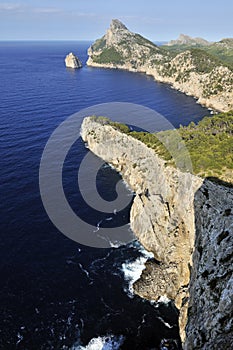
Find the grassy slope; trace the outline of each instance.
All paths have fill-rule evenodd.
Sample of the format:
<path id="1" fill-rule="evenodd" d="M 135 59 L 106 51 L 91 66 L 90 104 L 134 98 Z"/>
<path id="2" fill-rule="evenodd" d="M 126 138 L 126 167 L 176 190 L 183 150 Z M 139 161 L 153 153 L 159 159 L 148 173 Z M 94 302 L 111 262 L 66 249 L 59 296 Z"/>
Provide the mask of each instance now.
<path id="1" fill-rule="evenodd" d="M 192 122 L 186 127 L 181 126 L 178 130 L 179 134 L 187 149 L 191 158 L 193 170 L 194 174 L 204 177 L 213 177 L 227 182 L 233 184 L 233 111 L 226 113 L 222 113 L 212 117 L 206 117 L 196 125 L 196 124 Z M 174 146 L 174 137 L 176 138 L 178 134 L 173 130 L 166 131 L 156 134 L 152 134 L 145 132 L 141 132 L 131 131 L 126 125 L 110 121 L 109 119 L 100 116 L 97 120 L 104 124 L 109 124 L 121 131 L 139 140 L 144 143 L 149 147 L 155 150 L 157 154 L 166 160 L 169 164 L 174 165 L 174 161 L 166 147 L 167 147 L 174 152 L 175 156 L 179 157 L 179 147 Z"/>
<path id="2" fill-rule="evenodd" d="M 194 47 L 193 46 L 183 45 L 166 46 L 162 46 L 162 47 L 165 51 L 169 52 L 174 56 L 182 52 L 189 50 L 193 51 L 198 50 L 204 54 L 205 53 L 209 54 L 213 59 L 218 60 L 218 64 L 221 64 L 233 69 L 233 48 L 231 47 L 227 48 L 219 45 L 213 44 L 214 45 L 202 46 L 198 45 Z"/>
<path id="3" fill-rule="evenodd" d="M 139 45 L 146 48 L 150 48 L 150 53 L 148 57 L 161 51 L 154 43 L 153 43 L 139 34 L 132 34 L 128 37 L 123 37 L 121 43 L 120 41 L 117 48 L 112 46 L 110 47 L 106 47 L 106 43 L 105 36 L 97 40 L 92 46 L 93 50 L 98 52 L 99 51 L 98 55 L 93 55 L 92 58 L 94 62 L 102 64 L 117 64 L 123 65 L 126 59 L 133 59 L 133 55 L 131 52 L 131 47 L 134 45 Z M 122 49 L 125 52 L 122 55 Z M 145 56 L 142 60 L 147 58 Z"/>

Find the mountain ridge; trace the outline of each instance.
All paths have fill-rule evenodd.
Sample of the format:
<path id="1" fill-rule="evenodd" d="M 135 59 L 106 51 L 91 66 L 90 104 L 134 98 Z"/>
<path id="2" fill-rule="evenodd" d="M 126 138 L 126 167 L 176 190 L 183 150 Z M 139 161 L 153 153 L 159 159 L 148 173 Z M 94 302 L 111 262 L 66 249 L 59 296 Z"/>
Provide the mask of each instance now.
<path id="1" fill-rule="evenodd" d="M 149 40 L 136 33 L 129 31 L 127 27 L 118 20 L 113 20 L 109 28 L 104 36 L 93 43 L 88 50 L 88 57 L 87 65 L 95 67 L 99 67 L 117 69 L 123 69 L 135 72 L 141 72 L 153 76 L 156 81 L 167 83 L 171 85 L 176 89 L 187 94 L 195 97 L 199 103 L 217 111 L 221 111 L 226 112 L 233 109 L 233 93 L 232 89 L 233 79 L 233 71 L 222 62 L 215 57 L 199 49 L 189 49 L 178 53 L 172 53 L 162 47 L 159 47 Z"/>
<path id="2" fill-rule="evenodd" d="M 178 38 L 179 39 L 169 41 L 166 45 L 168 46 L 179 45 L 204 46 L 212 44 L 208 41 L 204 39 L 199 37 L 195 37 L 195 38 L 190 36 L 186 34 L 180 34 Z"/>

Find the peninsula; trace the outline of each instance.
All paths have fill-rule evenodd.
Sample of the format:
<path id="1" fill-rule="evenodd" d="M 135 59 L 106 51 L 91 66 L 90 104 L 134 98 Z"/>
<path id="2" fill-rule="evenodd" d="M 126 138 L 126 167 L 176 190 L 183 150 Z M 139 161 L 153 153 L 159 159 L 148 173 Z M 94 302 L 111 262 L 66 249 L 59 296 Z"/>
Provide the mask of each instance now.
<path id="1" fill-rule="evenodd" d="M 92 116 L 84 119 L 81 130 L 82 137 L 92 152 L 114 166 L 135 193 L 130 215 L 131 228 L 145 248 L 154 253 L 155 261 L 149 261 L 140 279 L 134 285 L 135 292 L 142 297 L 151 300 L 157 300 L 163 295 L 173 300 L 180 313 L 179 322 L 181 339 L 185 350 L 198 349 L 207 350 L 211 349 L 222 350 L 231 348 L 233 341 L 232 321 L 233 299 L 233 288 L 232 265 L 233 261 L 232 218 L 233 189 L 181 170 L 169 164 L 167 160 L 158 155 L 156 151 L 135 137 L 118 123 L 110 121 L 103 117 L 99 118 Z"/>
<path id="2" fill-rule="evenodd" d="M 205 50 L 193 47 L 178 53 L 168 47 L 159 47 L 145 38 L 128 30 L 126 26 L 116 19 L 111 22 L 110 27 L 105 35 L 96 41 L 88 50 L 89 57 L 86 65 L 97 67 L 123 69 L 135 72 L 142 72 L 147 74 L 153 76 L 156 81 L 167 83 L 176 89 L 181 91 L 196 98 L 197 102 L 210 108 L 217 111 L 228 111 L 233 109 L 233 72 L 231 66 Z M 219 43 L 221 48 L 224 47 Z"/>

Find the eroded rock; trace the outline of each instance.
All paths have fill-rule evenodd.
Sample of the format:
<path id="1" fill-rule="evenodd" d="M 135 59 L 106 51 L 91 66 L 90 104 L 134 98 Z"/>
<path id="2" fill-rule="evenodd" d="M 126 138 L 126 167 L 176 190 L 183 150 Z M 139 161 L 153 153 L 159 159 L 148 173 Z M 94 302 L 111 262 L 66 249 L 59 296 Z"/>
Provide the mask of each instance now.
<path id="1" fill-rule="evenodd" d="M 78 57 L 71 52 L 71 53 L 68 54 L 65 59 L 65 63 L 67 68 L 70 68 L 77 69 L 82 67 L 82 64 Z"/>

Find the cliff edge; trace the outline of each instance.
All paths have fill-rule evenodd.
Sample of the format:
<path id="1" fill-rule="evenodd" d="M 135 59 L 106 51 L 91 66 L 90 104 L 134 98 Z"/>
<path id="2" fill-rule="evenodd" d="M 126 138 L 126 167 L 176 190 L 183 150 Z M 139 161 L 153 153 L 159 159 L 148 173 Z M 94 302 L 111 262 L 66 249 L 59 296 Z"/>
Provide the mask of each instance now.
<path id="1" fill-rule="evenodd" d="M 233 109 L 233 91 L 232 87 L 233 79 L 233 71 L 223 63 L 203 50 L 197 49 L 192 49 L 176 54 L 157 46 L 153 43 L 140 35 L 129 31 L 126 26 L 118 20 L 113 20 L 109 28 L 104 36 L 96 41 L 88 50 L 89 57 L 86 65 L 97 67 L 124 69 L 135 72 L 142 72 L 152 76 L 158 81 L 167 83 L 171 85 L 176 89 L 195 97 L 199 103 L 218 111 L 228 111 Z"/>
<path id="2" fill-rule="evenodd" d="M 232 318 L 233 304 L 233 292 L 232 265 L 233 260 L 232 219 L 232 213 L 233 193 L 232 189 L 211 182 L 167 165 L 166 161 L 158 157 L 154 151 L 141 142 L 121 132 L 112 126 L 102 124 L 94 117 L 89 117 L 84 119 L 82 126 L 81 135 L 91 151 L 116 168 L 135 193 L 135 198 L 131 209 L 130 218 L 131 228 L 145 248 L 153 253 L 156 260 L 148 264 L 141 277 L 134 285 L 135 292 L 145 298 L 152 300 L 158 300 L 160 296 L 165 296 L 172 300 L 180 311 L 179 325 L 181 338 L 184 344 L 184 349 L 223 349 L 230 348 L 233 340 Z"/>

